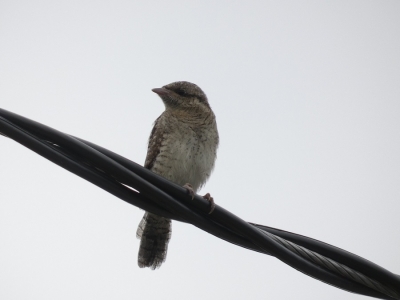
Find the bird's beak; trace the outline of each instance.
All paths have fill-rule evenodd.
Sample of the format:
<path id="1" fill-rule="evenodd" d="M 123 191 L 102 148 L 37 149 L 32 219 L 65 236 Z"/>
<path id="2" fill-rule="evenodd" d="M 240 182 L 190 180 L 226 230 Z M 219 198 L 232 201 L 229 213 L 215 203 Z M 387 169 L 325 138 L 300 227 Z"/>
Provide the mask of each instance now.
<path id="1" fill-rule="evenodd" d="M 170 91 L 164 88 L 156 88 L 152 89 L 152 91 L 160 96 L 162 96 L 170 94 Z"/>

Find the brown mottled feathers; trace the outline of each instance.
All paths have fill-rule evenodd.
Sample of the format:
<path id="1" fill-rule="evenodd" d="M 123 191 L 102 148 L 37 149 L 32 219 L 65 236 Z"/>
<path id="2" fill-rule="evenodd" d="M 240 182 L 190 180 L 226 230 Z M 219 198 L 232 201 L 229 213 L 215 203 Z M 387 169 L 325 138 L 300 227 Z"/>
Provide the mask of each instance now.
<path id="1" fill-rule="evenodd" d="M 192 184 L 194 193 L 204 184 L 210 175 L 214 165 L 218 143 L 218 135 L 215 118 L 204 93 L 197 85 L 183 81 L 171 83 L 161 88 L 152 89 L 159 96 L 165 105 L 165 110 L 156 120 L 150 135 L 147 156 L 145 162 L 145 167 L 175 183 L 183 186 L 187 183 Z M 137 237 L 141 239 L 138 257 L 138 264 L 141 268 L 146 267 L 157 269 L 166 259 L 168 245 L 171 235 L 171 220 L 146 212 L 137 230 Z"/>
<path id="2" fill-rule="evenodd" d="M 171 220 L 159 216 L 148 212 L 146 212 L 139 225 L 137 231 L 136 236 L 141 239 L 138 257 L 138 264 L 140 268 L 148 267 L 154 270 L 160 266 L 165 261 L 167 252 L 168 245 L 171 235 Z M 160 117 L 155 120 L 149 139 L 148 150 L 144 167 L 151 170 L 153 167 L 157 157 L 160 153 L 160 147 L 161 147 L 163 131 L 158 125 Z"/>
<path id="3" fill-rule="evenodd" d="M 158 122 L 160 118 L 159 116 L 154 123 L 154 126 L 149 137 L 148 150 L 145 162 L 144 167 L 151 170 L 153 166 L 158 154 L 160 153 L 160 149 L 162 141 L 162 131 L 159 129 Z"/>
<path id="4" fill-rule="evenodd" d="M 141 239 L 138 257 L 138 264 L 140 268 L 148 267 L 154 270 L 160 266 L 165 261 L 167 252 L 168 245 L 171 235 L 171 220 L 146 212 L 139 225 L 137 231 L 136 236 Z"/>

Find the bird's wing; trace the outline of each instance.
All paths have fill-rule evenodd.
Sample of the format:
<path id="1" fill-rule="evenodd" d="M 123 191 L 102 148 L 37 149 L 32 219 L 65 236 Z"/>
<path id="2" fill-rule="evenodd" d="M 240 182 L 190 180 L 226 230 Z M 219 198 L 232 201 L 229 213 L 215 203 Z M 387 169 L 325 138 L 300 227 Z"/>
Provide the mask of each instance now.
<path id="1" fill-rule="evenodd" d="M 154 121 L 154 126 L 152 130 L 149 138 L 148 149 L 144 167 L 151 170 L 154 164 L 156 159 L 159 154 L 163 136 L 163 131 L 158 124 L 159 121 L 161 116 Z"/>

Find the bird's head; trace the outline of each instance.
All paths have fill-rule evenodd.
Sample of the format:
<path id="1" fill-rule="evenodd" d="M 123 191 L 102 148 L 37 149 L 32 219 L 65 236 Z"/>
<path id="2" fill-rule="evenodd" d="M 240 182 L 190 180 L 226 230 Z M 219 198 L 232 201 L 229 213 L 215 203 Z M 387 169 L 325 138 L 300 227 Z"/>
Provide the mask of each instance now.
<path id="1" fill-rule="evenodd" d="M 204 92 L 195 84 L 189 82 L 183 81 L 177 81 L 164 86 L 161 88 L 155 88 L 151 90 L 159 95 L 162 100 L 167 108 L 175 108 L 180 109 L 191 110 L 189 109 L 204 107 L 209 108 L 208 100 Z"/>

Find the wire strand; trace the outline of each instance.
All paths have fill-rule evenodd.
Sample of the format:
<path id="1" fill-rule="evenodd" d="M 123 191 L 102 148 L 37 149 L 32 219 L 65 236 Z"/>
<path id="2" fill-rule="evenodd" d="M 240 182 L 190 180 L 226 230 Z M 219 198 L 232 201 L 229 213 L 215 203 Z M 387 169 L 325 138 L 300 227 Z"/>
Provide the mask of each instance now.
<path id="1" fill-rule="evenodd" d="M 162 216 L 191 224 L 213 235 L 239 246 L 266 254 L 272 255 L 301 272 L 329 284 L 351 292 L 383 299 L 400 299 L 400 277 L 358 256 L 328 244 L 300 235 L 265 226 L 246 222 L 217 205 L 213 214 L 208 215 L 209 203 L 200 196 L 195 196 L 196 201 L 192 201 L 184 188 L 178 186 L 125 158 L 106 149 L 84 140 L 70 136 L 44 125 L 7 111 L 0 108 L 0 133 L 12 139 L 67 170 L 85 179 L 128 203 Z"/>

